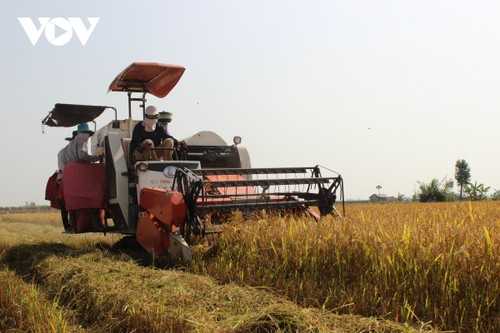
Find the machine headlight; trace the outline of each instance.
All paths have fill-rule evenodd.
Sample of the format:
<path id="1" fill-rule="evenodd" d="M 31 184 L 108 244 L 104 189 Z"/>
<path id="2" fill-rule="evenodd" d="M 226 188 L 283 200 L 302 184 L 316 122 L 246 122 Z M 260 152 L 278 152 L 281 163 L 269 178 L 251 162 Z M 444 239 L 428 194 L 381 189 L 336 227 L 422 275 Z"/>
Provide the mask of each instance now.
<path id="1" fill-rule="evenodd" d="M 163 173 L 166 177 L 171 178 L 173 178 L 175 176 L 177 168 L 178 167 L 174 166 L 170 165 L 172 166 L 167 166 L 163 171 Z"/>
<path id="2" fill-rule="evenodd" d="M 148 170 L 148 164 L 144 162 L 140 162 L 137 166 L 137 169 L 140 171 L 144 172 Z"/>

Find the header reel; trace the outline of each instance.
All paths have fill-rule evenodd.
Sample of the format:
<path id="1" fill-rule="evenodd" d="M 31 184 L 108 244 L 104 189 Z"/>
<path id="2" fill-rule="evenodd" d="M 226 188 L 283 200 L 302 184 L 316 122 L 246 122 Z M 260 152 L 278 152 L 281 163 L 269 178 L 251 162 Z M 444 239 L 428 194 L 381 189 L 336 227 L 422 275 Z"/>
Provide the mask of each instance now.
<path id="1" fill-rule="evenodd" d="M 205 216 L 215 213 L 227 212 L 238 210 L 244 213 L 257 211 L 261 209 L 272 210 L 289 210 L 308 213 L 317 220 L 322 216 L 334 213 L 342 218 L 345 212 L 343 182 L 341 175 L 326 177 L 322 176 L 319 165 L 314 167 L 270 168 L 230 169 L 209 169 L 193 170 L 185 168 L 177 170 L 174 184 L 183 195 L 187 210 L 186 241 L 191 234 L 202 235 L 212 232 L 205 229 L 203 221 Z M 334 206 L 338 198 L 342 206 L 342 215 Z M 219 223 L 223 221 L 214 220 L 212 216 L 212 222 Z M 336 191 L 340 191 L 339 198 Z M 316 210 L 311 208 L 316 206 Z"/>

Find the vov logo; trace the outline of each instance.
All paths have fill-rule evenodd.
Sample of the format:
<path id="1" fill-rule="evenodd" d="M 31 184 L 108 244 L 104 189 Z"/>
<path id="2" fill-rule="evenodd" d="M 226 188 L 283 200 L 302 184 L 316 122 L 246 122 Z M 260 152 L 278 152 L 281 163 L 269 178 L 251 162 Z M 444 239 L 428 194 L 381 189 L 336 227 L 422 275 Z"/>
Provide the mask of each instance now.
<path id="1" fill-rule="evenodd" d="M 88 17 L 89 28 L 86 27 L 81 18 L 77 17 L 70 17 L 66 18 L 58 17 L 53 18 L 47 17 L 38 17 L 38 28 L 30 17 L 18 17 L 18 19 L 31 42 L 33 46 L 36 45 L 43 32 L 48 42 L 56 46 L 61 46 L 65 45 L 72 40 L 74 32 L 84 47 L 100 19 L 97 17 Z"/>

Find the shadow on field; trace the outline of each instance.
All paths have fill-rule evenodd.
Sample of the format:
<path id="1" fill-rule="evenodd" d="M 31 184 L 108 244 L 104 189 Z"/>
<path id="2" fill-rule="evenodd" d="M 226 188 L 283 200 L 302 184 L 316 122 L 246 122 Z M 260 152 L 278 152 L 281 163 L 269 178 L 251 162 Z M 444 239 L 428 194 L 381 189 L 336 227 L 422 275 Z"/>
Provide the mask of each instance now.
<path id="1" fill-rule="evenodd" d="M 1 260 L 1 264 L 6 266 L 24 279 L 25 281 L 30 282 L 36 273 L 36 266 L 48 257 L 53 256 L 63 257 L 64 256 L 68 256 L 83 255 L 81 251 L 77 252 L 74 248 L 62 243 L 56 243 L 46 242 L 48 243 L 28 244 L 15 245 L 6 250 Z"/>
<path id="2" fill-rule="evenodd" d="M 85 249 L 79 248 L 75 248 L 63 243 L 49 242 L 45 242 L 33 244 L 20 244 L 7 248 L 0 258 L 0 266 L 5 266 L 21 277 L 27 282 L 32 282 L 33 278 L 36 278 L 38 265 L 47 258 L 52 256 L 77 258 L 83 255 L 94 252 L 97 250 L 112 256 L 116 256 L 116 260 L 129 260 L 133 261 L 138 265 L 146 267 L 151 266 L 158 268 L 171 268 L 172 264 L 168 262 L 163 262 L 158 260 L 154 260 L 152 256 L 137 243 L 134 236 L 126 236 L 115 243 L 111 245 L 104 242 L 96 242 L 94 248 L 89 248 Z"/>
<path id="3" fill-rule="evenodd" d="M 137 264 L 143 266 L 151 266 L 155 264 L 153 259 L 151 255 L 136 241 L 135 236 L 125 236 L 112 245 L 102 242 L 96 243 L 96 248 L 102 251 L 107 251 L 113 254 L 126 257 L 132 260 Z"/>

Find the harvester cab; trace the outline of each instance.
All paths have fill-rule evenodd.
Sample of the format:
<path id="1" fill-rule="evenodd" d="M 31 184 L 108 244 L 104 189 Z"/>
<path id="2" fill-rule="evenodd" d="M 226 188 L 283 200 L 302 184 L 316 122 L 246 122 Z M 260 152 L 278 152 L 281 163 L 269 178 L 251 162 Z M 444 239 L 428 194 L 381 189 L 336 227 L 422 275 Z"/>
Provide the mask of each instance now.
<path id="1" fill-rule="evenodd" d="M 131 64 L 116 77 L 109 86 L 110 91 L 126 92 L 128 97 L 128 118 L 119 120 L 116 108 L 108 106 L 57 104 L 43 121 L 43 125 L 54 127 L 71 127 L 81 123 L 94 121 L 106 110 L 114 111 L 115 119 L 97 130 L 91 138 L 91 149 L 104 148 L 104 158 L 102 163 L 70 163 L 65 167 L 61 185 L 61 198 L 80 232 L 98 232 L 117 233 L 134 236 L 137 242 L 152 255 L 169 257 L 173 260 L 191 261 L 190 244 L 195 237 L 211 233 L 206 222 L 209 216 L 212 223 L 222 223 L 222 213 L 237 210 L 245 212 L 260 210 L 290 210 L 309 213 L 315 218 L 332 213 L 342 216 L 344 212 L 343 180 L 341 176 L 319 166 L 282 168 L 252 168 L 248 151 L 241 144 L 241 137 L 235 136 L 231 145 L 213 131 L 201 131 L 185 139 L 188 148 L 175 149 L 173 160 L 132 161 L 129 148 L 134 126 L 141 121 L 132 119 L 132 103 L 138 103 L 144 117 L 148 93 L 162 99 L 173 89 L 184 73 L 184 67 L 157 63 L 135 63 Z M 88 222 L 97 211 L 102 228 L 96 228 Z M 334 206 L 341 203 L 342 213 Z M 328 177 L 321 172 L 331 172 Z"/>

